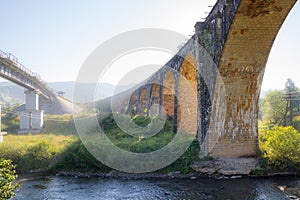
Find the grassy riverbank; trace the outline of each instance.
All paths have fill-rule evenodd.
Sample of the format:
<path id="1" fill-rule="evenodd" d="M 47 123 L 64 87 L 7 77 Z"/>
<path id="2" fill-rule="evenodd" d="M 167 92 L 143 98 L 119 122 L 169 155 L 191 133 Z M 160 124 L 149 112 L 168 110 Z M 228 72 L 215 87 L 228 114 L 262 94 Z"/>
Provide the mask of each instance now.
<path id="1" fill-rule="evenodd" d="M 0 158 L 12 159 L 17 166 L 17 173 L 23 173 L 39 171 L 53 172 L 64 171 L 87 172 L 106 173 L 112 170 L 112 169 L 104 165 L 92 156 L 78 137 L 74 122 L 71 116 L 68 115 L 64 116 L 46 116 L 45 122 L 46 126 L 44 131 L 40 134 L 17 135 L 9 125 L 12 124 L 17 128 L 16 118 L 7 118 L 3 121 L 4 127 L 11 131 L 8 135 L 4 136 L 4 142 L 0 144 Z M 259 175 L 263 175 L 280 172 L 290 172 L 299 174 L 300 170 L 300 159 L 299 152 L 300 134 L 295 130 L 290 127 L 286 128 L 275 128 L 273 129 L 260 129 L 259 143 L 261 148 L 261 154 L 257 156 L 260 160 L 263 168 L 253 170 L 252 174 Z M 137 137 L 131 136 L 123 132 L 115 122 L 116 117 L 119 121 L 124 121 L 129 116 L 119 115 L 112 116 L 111 114 L 99 119 L 101 126 L 109 140 L 116 146 L 127 151 L 137 153 L 149 153 L 160 149 L 167 145 L 174 139 L 175 135 L 172 131 L 172 123 L 169 119 L 165 122 L 160 132 L 150 137 L 142 134 Z M 157 173 L 167 173 L 177 171 L 184 173 L 189 173 L 194 171 L 190 168 L 191 162 L 200 161 L 198 156 L 199 152 L 199 146 L 195 138 L 190 146 L 180 158 L 170 165 L 158 171 Z M 135 116 L 130 120 L 141 127 L 150 126 L 150 120 L 163 121 L 160 117 L 153 119 L 143 116 Z M 102 145 L 99 141 L 99 137 L 94 137 L 98 127 L 93 127 L 87 124 L 87 128 L 91 131 L 85 136 L 89 138 L 89 143 L 93 146 Z M 208 158 L 202 159 L 207 161 Z M 83 118 L 88 119 L 88 117 Z"/>
<path id="2" fill-rule="evenodd" d="M 46 128 L 42 134 L 30 134 L 24 135 L 10 134 L 4 137 L 4 141 L 0 146 L 0 157 L 13 160 L 17 167 L 18 173 L 23 173 L 41 171 L 48 171 L 52 172 L 65 171 L 93 172 L 106 173 L 112 170 L 97 160 L 90 154 L 77 136 L 75 126 L 71 116 L 47 116 L 45 124 Z M 138 153 L 145 153 L 157 150 L 168 144 L 173 139 L 174 135 L 172 131 L 172 122 L 167 120 L 161 131 L 154 136 L 149 138 L 137 137 L 130 136 L 124 133 L 116 124 L 112 115 L 108 115 L 101 120 L 101 124 L 111 142 L 117 146 L 125 150 Z M 171 165 L 159 171 L 158 173 L 166 173 L 174 171 L 179 171 L 183 173 L 188 173 L 193 170 L 189 167 L 192 162 L 198 160 L 199 148 L 196 139 L 181 157 Z M 142 116 L 138 116 L 131 119 L 136 124 L 146 127 L 152 119 Z M 158 118 L 153 120 L 162 120 Z"/>
<path id="3" fill-rule="evenodd" d="M 26 172 L 39 170 L 43 171 L 48 169 L 56 162 L 55 159 L 57 155 L 58 155 L 66 149 L 66 147 L 72 145 L 76 140 L 76 136 L 65 136 L 61 135 L 59 136 L 50 134 L 48 135 L 33 135 L 30 134 L 26 135 L 8 135 L 4 137 L 4 142 L 0 144 L 0 158 L 10 159 L 17 165 L 17 169 L 18 173 L 26 173 Z"/>

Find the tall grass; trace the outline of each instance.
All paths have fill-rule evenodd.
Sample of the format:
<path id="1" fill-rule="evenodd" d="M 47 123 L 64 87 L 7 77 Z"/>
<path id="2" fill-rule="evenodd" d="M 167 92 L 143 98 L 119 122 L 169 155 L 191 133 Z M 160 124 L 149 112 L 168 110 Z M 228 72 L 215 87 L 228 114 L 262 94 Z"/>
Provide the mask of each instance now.
<path id="1" fill-rule="evenodd" d="M 60 153 L 68 146 L 74 142 L 76 138 L 74 136 L 70 136 L 40 135 L 27 135 L 8 135 L 4 137 L 4 142 L 0 144 L 0 158 L 12 159 L 17 166 L 18 173 L 27 172 L 31 170 L 37 170 L 44 171 L 48 169 L 48 167 L 55 163 L 55 157 Z"/>
<path id="2" fill-rule="evenodd" d="M 115 122 L 114 117 L 118 117 L 118 120 L 126 120 L 127 116 L 119 115 L 117 116 L 109 115 L 100 122 L 102 127 L 104 130 L 106 135 L 110 140 L 113 144 L 125 150 L 132 152 L 141 153 L 145 153 L 154 151 L 159 149 L 163 147 L 173 140 L 174 135 L 172 128 L 172 122 L 169 120 L 166 121 L 162 129 L 158 133 L 153 136 L 148 138 L 143 136 L 143 132 L 141 132 L 146 130 L 142 128 L 140 133 L 138 129 L 136 132 L 140 137 L 135 137 L 123 132 Z M 158 116 L 151 119 L 150 117 L 142 116 L 134 116 L 131 120 L 140 127 L 144 127 L 149 126 L 151 121 L 160 120 Z"/>
<path id="3" fill-rule="evenodd" d="M 72 115 L 45 115 L 44 124 L 44 128 L 42 132 L 42 133 L 46 134 L 65 135 L 77 135 L 76 127 L 75 126 Z"/>
<path id="4" fill-rule="evenodd" d="M 81 171 L 106 172 L 112 169 L 101 163 L 91 155 L 76 135 L 76 129 L 71 115 L 65 116 L 46 116 L 45 121 L 45 128 L 42 134 L 14 135 L 9 135 L 5 136 L 4 141 L 0 146 L 0 158 L 12 159 L 17 165 L 18 172 L 24 173 L 30 171 L 59 171 L 63 170 L 72 171 Z M 175 135 L 172 130 L 173 125 L 171 120 L 166 121 L 162 129 L 155 135 L 148 138 L 141 133 L 140 137 L 135 137 L 123 132 L 115 122 L 115 118 L 126 120 L 128 116 L 107 114 L 100 121 L 101 126 L 112 143 L 121 148 L 130 152 L 143 153 L 159 150 L 172 141 Z M 198 161 L 199 147 L 197 141 L 195 140 L 184 154 L 174 163 L 159 172 L 180 171 L 184 173 L 191 172 L 190 164 L 194 161 Z M 146 127 L 151 126 L 151 121 L 162 120 L 159 117 L 153 118 L 142 116 L 136 116 L 131 119 L 129 116 L 129 120 L 142 127 Z M 93 146 L 100 143 L 92 139 L 93 134 L 92 132 L 89 136 Z M 90 127 L 93 133 L 97 128 Z"/>

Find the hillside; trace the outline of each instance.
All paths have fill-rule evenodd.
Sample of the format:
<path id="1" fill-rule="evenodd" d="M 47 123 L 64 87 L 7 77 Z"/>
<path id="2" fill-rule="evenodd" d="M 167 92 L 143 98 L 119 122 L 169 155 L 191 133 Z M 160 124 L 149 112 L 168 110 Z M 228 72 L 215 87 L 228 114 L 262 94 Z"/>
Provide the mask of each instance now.
<path id="1" fill-rule="evenodd" d="M 10 82 L 0 82 L 0 102 L 6 106 L 13 106 L 15 105 L 24 103 L 25 99 L 24 90 L 24 88 Z"/>
<path id="2" fill-rule="evenodd" d="M 0 82 L 0 102 L 7 106 L 13 106 L 19 104 L 23 104 L 25 101 L 24 88 L 21 87 L 13 83 L 9 82 Z M 82 98 L 76 99 L 78 104 L 79 103 L 84 103 L 91 102 L 98 99 L 102 99 L 112 95 L 114 91 L 116 86 L 111 84 L 105 83 L 102 84 L 97 86 L 94 97 L 96 98 L 92 99 L 86 99 L 88 98 L 86 97 L 91 95 L 81 94 Z M 48 83 L 48 86 L 56 92 L 64 92 L 63 96 L 68 99 L 71 100 L 73 99 L 73 91 L 75 86 L 75 82 L 52 82 Z M 77 86 L 81 88 L 82 91 L 89 92 L 94 92 L 94 84 L 86 84 L 81 83 L 77 85 Z M 131 85 L 127 86 L 122 86 L 117 90 L 119 91 L 131 87 Z"/>

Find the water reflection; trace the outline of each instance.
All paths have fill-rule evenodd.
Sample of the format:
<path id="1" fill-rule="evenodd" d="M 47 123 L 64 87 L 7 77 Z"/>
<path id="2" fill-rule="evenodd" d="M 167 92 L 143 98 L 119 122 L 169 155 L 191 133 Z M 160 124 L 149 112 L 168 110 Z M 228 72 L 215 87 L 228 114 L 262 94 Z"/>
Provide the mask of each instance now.
<path id="1" fill-rule="evenodd" d="M 107 179 L 91 178 L 82 178 L 66 177 L 50 176 L 48 177 L 39 177 L 31 178 L 23 182 L 21 186 L 17 191 L 14 200 L 21 199 L 72 199 L 76 200 L 97 199 L 151 199 L 210 199 L 208 200 L 222 199 L 269 200 L 277 200 L 288 199 L 287 188 L 291 191 L 300 191 L 300 180 L 296 178 L 279 178 L 257 179 L 214 180 L 210 179 L 197 179 L 195 180 L 183 179 L 130 180 Z M 284 191 L 279 190 L 285 188 Z"/>

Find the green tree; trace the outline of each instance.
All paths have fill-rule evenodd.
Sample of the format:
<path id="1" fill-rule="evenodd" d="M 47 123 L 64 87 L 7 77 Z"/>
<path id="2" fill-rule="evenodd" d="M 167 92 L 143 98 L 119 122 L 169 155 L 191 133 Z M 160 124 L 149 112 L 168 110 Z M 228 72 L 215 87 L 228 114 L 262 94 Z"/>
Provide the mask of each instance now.
<path id="1" fill-rule="evenodd" d="M 287 127 L 279 127 L 277 126 L 270 130 L 267 130 L 265 134 L 260 137 L 260 148 L 263 152 L 263 156 L 268 160 L 268 164 L 273 167 L 277 169 L 284 170 L 296 170 L 296 171 L 300 169 L 300 136 L 299 132 L 292 127 L 291 126 Z"/>
<path id="2" fill-rule="evenodd" d="M 283 91 L 275 90 L 276 91 L 271 91 L 267 93 L 265 97 L 262 101 L 261 106 L 262 120 L 265 122 L 273 124 L 279 124 L 279 122 L 283 119 L 286 109 L 286 103 L 284 99 L 283 98 Z"/>
<path id="3" fill-rule="evenodd" d="M 14 191 L 18 186 L 18 184 L 13 184 L 13 182 L 17 177 L 17 175 L 15 169 L 16 166 L 12 164 L 12 162 L 13 161 L 9 160 L 0 159 L 0 200 L 3 200 L 11 198 L 13 195 L 14 197 Z"/>

